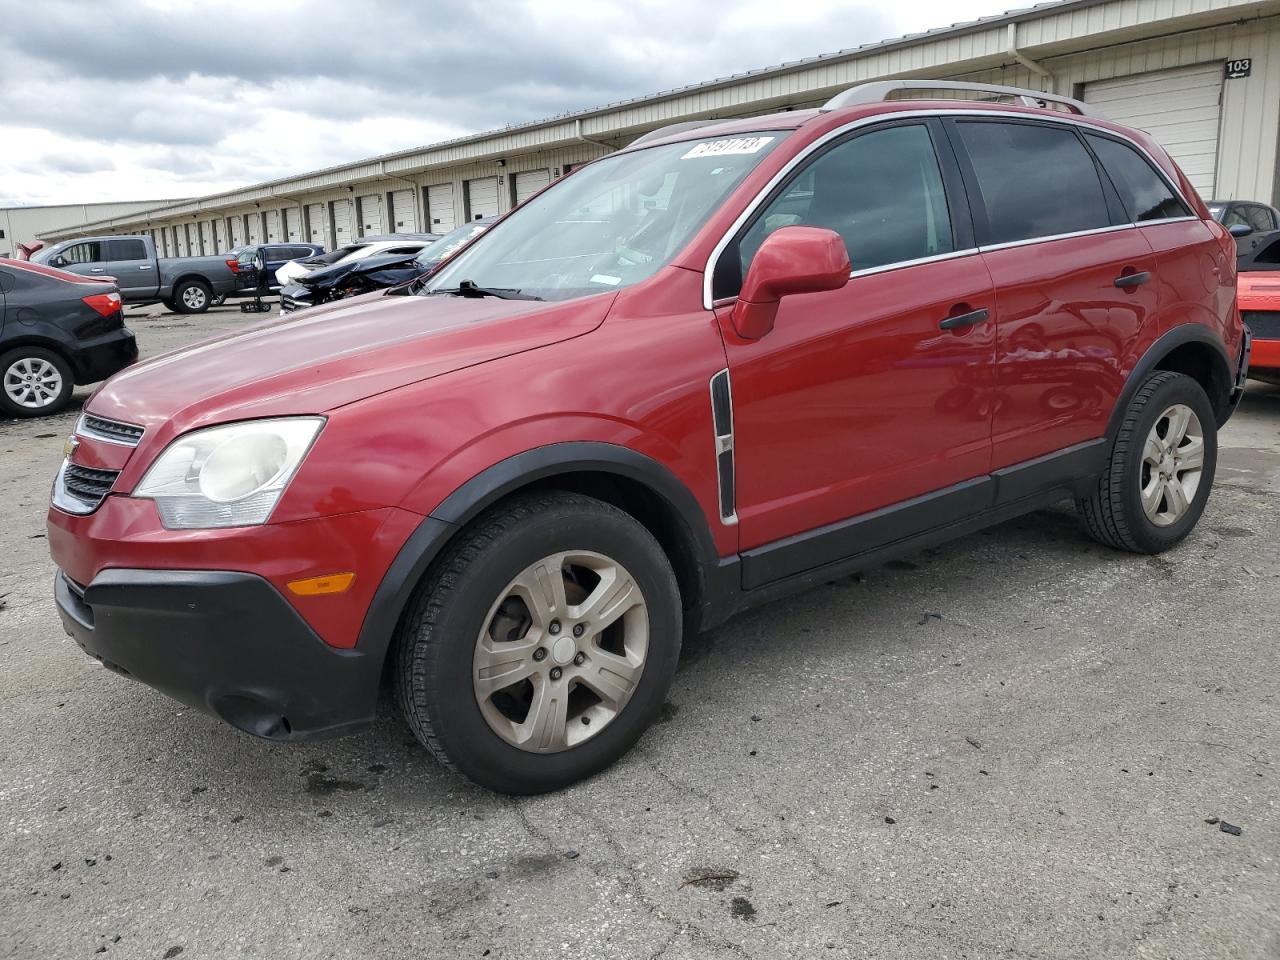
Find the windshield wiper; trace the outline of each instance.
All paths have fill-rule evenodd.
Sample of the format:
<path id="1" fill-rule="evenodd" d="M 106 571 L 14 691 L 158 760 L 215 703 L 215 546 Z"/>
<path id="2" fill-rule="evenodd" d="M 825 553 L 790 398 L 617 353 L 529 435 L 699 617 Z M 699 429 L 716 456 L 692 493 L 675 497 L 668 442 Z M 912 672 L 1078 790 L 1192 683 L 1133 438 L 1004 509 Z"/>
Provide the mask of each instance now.
<path id="1" fill-rule="evenodd" d="M 475 298 L 492 296 L 503 299 L 511 299 L 539 301 L 545 299 L 532 295 L 524 294 L 517 288 L 492 288 L 480 287 L 470 280 L 462 280 L 457 288 L 432 290 L 431 294 L 448 294 Z"/>

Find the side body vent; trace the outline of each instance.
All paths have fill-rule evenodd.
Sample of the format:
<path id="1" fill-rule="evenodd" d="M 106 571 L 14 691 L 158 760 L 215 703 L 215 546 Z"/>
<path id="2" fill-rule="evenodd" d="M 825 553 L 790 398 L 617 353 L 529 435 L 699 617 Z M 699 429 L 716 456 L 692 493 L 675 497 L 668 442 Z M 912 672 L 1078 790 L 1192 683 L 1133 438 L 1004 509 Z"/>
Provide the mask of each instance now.
<path id="1" fill-rule="evenodd" d="M 731 388 L 729 371 L 725 369 L 714 375 L 710 382 L 710 394 L 712 411 L 718 483 L 720 517 L 724 524 L 737 524 L 735 501 L 735 476 Z"/>

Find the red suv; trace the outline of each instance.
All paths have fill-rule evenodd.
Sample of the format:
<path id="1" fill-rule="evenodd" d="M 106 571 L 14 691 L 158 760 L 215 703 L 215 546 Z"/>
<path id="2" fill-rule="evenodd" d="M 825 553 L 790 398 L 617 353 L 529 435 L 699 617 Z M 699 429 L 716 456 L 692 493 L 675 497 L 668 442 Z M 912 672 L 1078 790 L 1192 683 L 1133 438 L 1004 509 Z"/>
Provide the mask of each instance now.
<path id="1" fill-rule="evenodd" d="M 1007 88 L 975 88 L 985 101 L 894 99 L 900 90 L 954 85 L 891 82 L 854 87 L 820 109 L 662 129 L 551 184 L 427 279 L 295 315 L 143 363 L 114 378 L 89 401 L 55 485 L 48 526 L 58 608 L 69 634 L 104 664 L 258 736 L 283 740 L 351 732 L 370 725 L 384 675 L 394 685 L 409 726 L 432 753 L 488 788 L 520 794 L 557 788 L 601 769 L 626 752 L 659 711 L 675 671 L 682 637 L 749 607 L 1071 496 L 1094 537 L 1117 548 L 1152 554 L 1182 541 L 1201 517 L 1214 476 L 1217 432 L 1238 401 L 1249 348 L 1235 302 L 1235 245 L 1166 154 L 1148 135 L 1107 122 L 1076 101 Z"/>

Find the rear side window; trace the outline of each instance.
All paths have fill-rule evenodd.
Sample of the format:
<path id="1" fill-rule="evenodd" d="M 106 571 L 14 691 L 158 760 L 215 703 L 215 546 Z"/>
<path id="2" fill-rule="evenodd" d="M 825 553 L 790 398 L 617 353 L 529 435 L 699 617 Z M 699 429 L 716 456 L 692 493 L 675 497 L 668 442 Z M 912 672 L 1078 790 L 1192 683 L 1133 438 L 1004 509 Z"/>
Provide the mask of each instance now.
<path id="1" fill-rule="evenodd" d="M 1275 229 L 1273 215 L 1269 209 L 1260 205 L 1248 205 L 1244 208 L 1246 217 L 1251 227 L 1257 232 L 1268 232 Z"/>
<path id="2" fill-rule="evenodd" d="M 130 261 L 147 259 L 146 246 L 142 240 L 130 239 L 128 240 L 113 240 L 108 242 L 109 260 L 114 261 Z"/>
<path id="3" fill-rule="evenodd" d="M 1105 137 L 1086 134 L 1087 139 L 1117 190 L 1130 218 L 1137 223 L 1187 216 L 1190 212 L 1146 159 L 1130 146 Z"/>
<path id="4" fill-rule="evenodd" d="M 1112 224 L 1095 162 L 1072 130 L 1040 124 L 976 121 L 959 121 L 956 126 L 973 166 L 989 226 L 979 242 L 985 244 L 1008 243 L 1108 227 Z"/>
<path id="5" fill-rule="evenodd" d="M 760 212 L 738 243 L 737 276 L 717 276 L 715 297 L 735 295 L 753 257 L 769 234 L 787 225 L 821 226 L 841 234 L 855 271 L 918 260 L 956 250 L 940 167 L 929 130 L 918 123 L 869 132 L 834 146 L 813 160 Z M 732 262 L 731 251 L 722 260 Z"/>

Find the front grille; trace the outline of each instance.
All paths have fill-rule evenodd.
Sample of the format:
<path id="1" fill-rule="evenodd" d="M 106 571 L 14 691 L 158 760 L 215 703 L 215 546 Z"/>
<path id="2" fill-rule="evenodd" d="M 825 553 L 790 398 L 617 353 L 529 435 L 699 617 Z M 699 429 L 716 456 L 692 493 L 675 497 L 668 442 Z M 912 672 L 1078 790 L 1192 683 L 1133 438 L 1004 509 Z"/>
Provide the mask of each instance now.
<path id="1" fill-rule="evenodd" d="M 1254 338 L 1262 340 L 1280 340 L 1280 311 L 1242 311 L 1243 320 L 1248 326 Z"/>
<path id="2" fill-rule="evenodd" d="M 75 431 L 80 435 L 131 446 L 137 446 L 144 433 L 144 427 L 118 422 L 86 413 L 84 413 Z"/>
<path id="3" fill-rule="evenodd" d="M 311 301 L 305 298 L 288 295 L 282 295 L 281 302 L 281 313 L 291 312 L 304 309 L 312 305 Z"/>
<path id="4" fill-rule="evenodd" d="M 89 468 L 67 462 L 62 473 L 62 486 L 65 493 L 91 510 L 97 507 L 110 491 L 120 471 Z"/>

